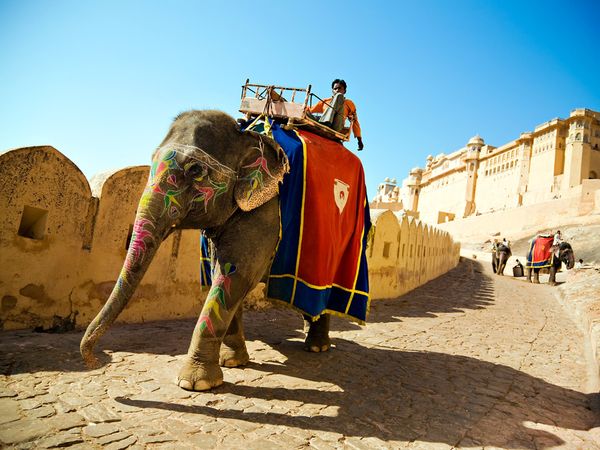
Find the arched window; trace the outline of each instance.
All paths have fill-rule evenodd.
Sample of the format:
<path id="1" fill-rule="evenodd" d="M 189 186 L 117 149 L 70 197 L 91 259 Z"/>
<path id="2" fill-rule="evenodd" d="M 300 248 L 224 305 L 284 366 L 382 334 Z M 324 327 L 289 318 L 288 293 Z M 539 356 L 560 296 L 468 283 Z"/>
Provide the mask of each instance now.
<path id="1" fill-rule="evenodd" d="M 589 178 L 590 179 L 597 179 L 598 177 L 597 173 L 594 171 L 590 171 Z"/>

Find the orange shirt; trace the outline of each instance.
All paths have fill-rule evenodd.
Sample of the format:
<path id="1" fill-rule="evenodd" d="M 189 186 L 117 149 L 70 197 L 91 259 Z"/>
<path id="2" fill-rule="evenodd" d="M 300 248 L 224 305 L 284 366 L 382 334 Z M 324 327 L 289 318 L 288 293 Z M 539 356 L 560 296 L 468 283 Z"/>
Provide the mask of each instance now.
<path id="1" fill-rule="evenodd" d="M 361 130 L 359 122 L 357 116 L 357 112 L 355 104 L 350 99 L 345 99 L 344 104 L 344 122 L 348 118 L 353 119 L 352 127 L 352 131 L 355 137 L 360 138 L 361 136 Z M 326 106 L 325 103 L 330 104 L 332 97 L 331 97 L 324 100 L 320 101 L 315 105 L 310 108 L 310 112 L 315 113 L 323 113 Z"/>

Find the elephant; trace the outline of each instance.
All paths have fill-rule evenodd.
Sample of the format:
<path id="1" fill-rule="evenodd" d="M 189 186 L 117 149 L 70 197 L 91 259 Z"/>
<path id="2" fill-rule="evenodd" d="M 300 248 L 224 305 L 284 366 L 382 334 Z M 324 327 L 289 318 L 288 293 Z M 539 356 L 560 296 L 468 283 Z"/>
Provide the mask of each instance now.
<path id="1" fill-rule="evenodd" d="M 174 230 L 201 229 L 211 243 L 212 285 L 195 327 L 184 363 L 176 379 L 177 384 L 185 390 L 204 391 L 223 384 L 222 367 L 240 367 L 249 361 L 242 323 L 242 300 L 257 284 L 268 269 L 279 239 L 280 225 L 278 197 L 279 184 L 289 169 L 287 156 L 273 139 L 252 131 L 243 131 L 231 116 L 216 110 L 193 110 L 177 115 L 163 141 L 153 153 L 149 179 L 139 202 L 128 252 L 115 285 L 105 305 L 88 326 L 80 344 L 81 353 L 87 367 L 96 367 L 100 364 L 94 353 L 94 346 L 125 307 L 135 291 L 161 243 Z M 320 352 L 329 350 L 329 314 L 323 314 L 316 320 L 307 320 L 305 350 L 312 352 Z"/>
<path id="2" fill-rule="evenodd" d="M 559 244 L 558 249 L 558 254 L 550 257 L 549 278 L 548 283 L 553 286 L 557 285 L 556 280 L 556 274 L 561 267 L 563 261 L 569 270 L 573 268 L 575 263 L 575 258 L 573 250 L 569 243 L 564 242 Z M 539 284 L 539 276 L 540 268 L 536 268 L 530 267 L 530 261 L 527 262 L 526 273 L 527 281 Z M 531 277 L 533 271 L 533 282 Z"/>
<path id="3" fill-rule="evenodd" d="M 496 250 L 492 254 L 492 265 L 494 273 L 498 275 L 503 275 L 506 264 L 508 260 L 512 254 L 510 247 L 501 243 L 496 245 Z"/>

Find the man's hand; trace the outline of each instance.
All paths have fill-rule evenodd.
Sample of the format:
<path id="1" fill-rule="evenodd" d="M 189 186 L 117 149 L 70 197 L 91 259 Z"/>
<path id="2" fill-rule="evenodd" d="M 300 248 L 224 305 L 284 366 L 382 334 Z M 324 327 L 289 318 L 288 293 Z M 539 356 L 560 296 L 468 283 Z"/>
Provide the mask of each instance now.
<path id="1" fill-rule="evenodd" d="M 362 151 L 364 148 L 363 142 L 361 137 L 357 137 L 358 145 L 358 151 Z"/>

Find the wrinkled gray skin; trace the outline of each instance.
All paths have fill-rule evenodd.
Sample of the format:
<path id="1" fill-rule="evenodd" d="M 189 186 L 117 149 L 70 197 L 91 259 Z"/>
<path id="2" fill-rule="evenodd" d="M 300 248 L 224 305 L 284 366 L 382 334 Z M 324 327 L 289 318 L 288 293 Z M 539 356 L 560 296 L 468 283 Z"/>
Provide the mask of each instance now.
<path id="1" fill-rule="evenodd" d="M 498 275 L 503 275 L 506 264 L 512 253 L 509 247 L 502 244 L 498 244 L 496 250 L 492 255 L 492 264 L 494 273 Z"/>
<path id="2" fill-rule="evenodd" d="M 575 258 L 574 253 L 569 243 L 564 242 L 559 245 L 559 254 L 558 258 L 555 257 L 549 270 L 549 277 L 548 284 L 553 286 L 557 285 L 556 280 L 556 274 L 561 267 L 563 261 L 568 270 L 573 269 L 575 262 Z M 539 284 L 539 273 L 541 269 L 536 269 L 526 268 L 526 273 L 527 281 Z M 533 271 L 533 282 L 531 276 Z"/>
<path id="3" fill-rule="evenodd" d="M 220 366 L 233 367 L 244 365 L 249 359 L 245 343 L 242 320 L 242 300 L 256 285 L 268 268 L 278 240 L 279 228 L 278 184 L 288 169 L 288 161 L 280 147 L 271 139 L 253 132 L 241 132 L 233 118 L 219 111 L 191 111 L 179 115 L 174 121 L 167 135 L 153 156 L 153 166 L 148 183 L 138 207 L 132 240 L 119 278 L 106 304 L 88 327 L 80 345 L 81 353 L 88 367 L 97 367 L 99 363 L 93 352 L 96 343 L 126 306 L 163 240 L 175 229 L 202 229 L 212 242 L 213 283 L 193 334 L 185 362 L 177 378 L 178 386 L 188 390 L 206 390 L 223 384 L 223 374 Z M 308 351 L 317 352 L 329 350 L 329 315 L 324 315 L 317 321 L 309 323 L 305 347 Z M 214 160 L 205 158 L 208 153 Z"/>

